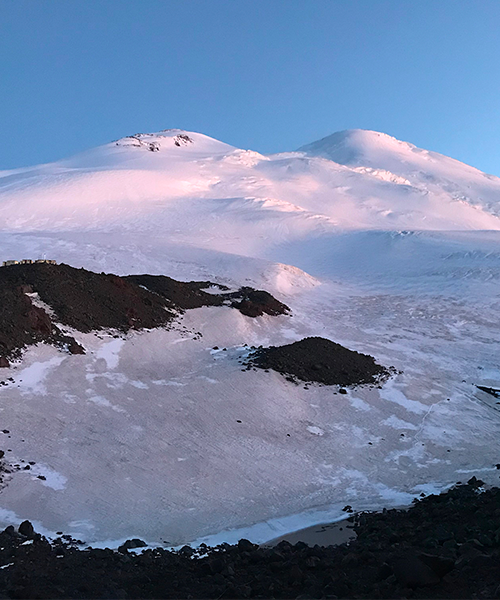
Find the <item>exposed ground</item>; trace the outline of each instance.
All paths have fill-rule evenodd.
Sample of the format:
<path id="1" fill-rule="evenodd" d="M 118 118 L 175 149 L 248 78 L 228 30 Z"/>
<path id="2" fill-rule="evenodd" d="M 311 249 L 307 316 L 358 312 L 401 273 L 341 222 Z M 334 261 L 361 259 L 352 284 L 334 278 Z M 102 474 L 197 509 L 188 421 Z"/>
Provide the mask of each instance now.
<path id="1" fill-rule="evenodd" d="M 466 485 L 461 485 L 441 495 L 424 498 L 407 511 L 390 510 L 379 513 L 364 513 L 350 517 L 358 538 L 343 546 L 310 547 L 300 542 L 294 545 L 284 542 L 273 548 L 261 547 L 244 540 L 232 546 L 226 544 L 213 548 L 203 546 L 195 551 L 187 546 L 175 553 L 161 548 L 149 549 L 138 555 L 128 551 L 141 545 L 141 540 L 131 540 L 117 551 L 106 549 L 78 549 L 78 542 L 62 535 L 52 543 L 34 532 L 30 522 L 23 522 L 17 533 L 12 526 L 0 533 L 0 594 L 6 598 L 342 598 L 499 598 L 500 591 L 500 489 L 482 490 L 480 481 L 473 477 Z"/>
<path id="2" fill-rule="evenodd" d="M 250 287 L 243 287 L 235 292 L 229 292 L 226 286 L 205 281 L 180 282 L 166 276 L 140 275 L 132 275 L 122 278 L 149 289 L 163 297 L 174 306 L 184 310 L 208 306 L 220 306 L 225 304 L 237 309 L 246 316 L 255 317 L 265 314 L 274 315 L 285 314 L 289 312 L 289 307 L 275 299 L 272 295 L 263 290 L 256 290 Z M 219 288 L 222 293 L 216 294 L 203 291 L 209 287 Z"/>
<path id="3" fill-rule="evenodd" d="M 207 293 L 202 289 L 214 285 L 209 282 L 180 282 L 167 277 L 144 275 L 122 277 L 112 274 L 96 273 L 83 269 L 77 269 L 65 264 L 25 264 L 0 268 L 0 367 L 9 367 L 9 359 L 17 356 L 27 346 L 43 341 L 65 348 L 73 353 L 84 353 L 85 349 L 70 336 L 64 334 L 54 321 L 82 332 L 104 329 L 115 329 L 125 333 L 131 329 L 148 329 L 165 326 L 180 312 L 196 307 L 228 305 L 251 317 L 259 316 L 265 313 L 273 315 L 286 313 L 289 309 L 266 292 L 245 287 L 235 292 Z"/>
<path id="4" fill-rule="evenodd" d="M 390 371 L 384 367 L 376 363 L 373 357 L 353 351 L 327 339 L 319 337 L 309 337 L 293 343 L 276 347 L 260 348 L 251 354 L 246 364 L 264 369 L 272 369 L 284 375 L 291 381 L 315 382 L 327 385 L 335 385 L 346 386 L 360 384 L 375 384 L 389 376 Z"/>

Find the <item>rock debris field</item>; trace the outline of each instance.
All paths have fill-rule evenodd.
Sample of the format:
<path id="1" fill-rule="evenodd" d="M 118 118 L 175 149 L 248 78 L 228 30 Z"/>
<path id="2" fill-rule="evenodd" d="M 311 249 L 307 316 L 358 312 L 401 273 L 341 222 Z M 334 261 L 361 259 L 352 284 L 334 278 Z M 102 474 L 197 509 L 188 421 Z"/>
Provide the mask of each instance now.
<path id="1" fill-rule="evenodd" d="M 377 384 L 388 378 L 393 370 L 377 364 L 373 357 L 350 350 L 330 340 L 319 337 L 310 337 L 282 346 L 256 349 L 244 363 L 249 369 L 253 366 L 263 369 L 272 369 L 282 374 L 291 382 L 314 382 L 326 385 L 335 385 L 346 386 L 360 384 Z"/>
<path id="2" fill-rule="evenodd" d="M 0 366 L 9 367 L 9 359 L 19 357 L 22 350 L 28 346 L 42 341 L 53 344 L 73 354 L 84 354 L 86 349 L 64 330 L 64 326 L 86 333 L 94 330 L 111 329 L 124 333 L 132 329 L 166 327 L 176 316 L 184 311 L 205 306 L 229 306 L 249 317 L 287 315 L 290 309 L 266 291 L 243 287 L 232 293 L 224 286 L 205 281 L 181 282 L 165 276 L 137 275 L 122 277 L 111 274 L 100 274 L 66 265 L 32 264 L 3 267 L 0 271 Z M 309 337 L 294 343 L 282 346 L 256 349 L 243 364 L 250 368 L 271 369 L 283 374 L 290 381 L 314 382 L 326 385 L 378 384 L 390 375 L 390 370 L 376 363 L 373 357 L 356 352 L 321 337 Z M 219 293 L 207 293 L 205 288 L 219 288 Z"/>
<path id="3" fill-rule="evenodd" d="M 83 544 L 64 535 L 50 542 L 35 532 L 28 521 L 23 522 L 17 532 L 12 525 L 0 534 L 0 594 L 5 598 L 377 598 L 499 598 L 500 594 L 500 488 L 483 489 L 481 481 L 473 477 L 465 484 L 458 485 L 447 492 L 422 498 L 408 510 L 386 510 L 376 513 L 363 513 L 350 516 L 347 524 L 355 530 L 358 538 L 347 544 L 326 547 L 308 546 L 302 542 L 292 545 L 284 541 L 273 547 L 260 547 L 243 538 L 237 545 L 223 544 L 213 548 L 202 545 L 196 550 L 186 546 L 176 552 L 161 548 L 140 550 L 141 540 L 129 540 L 119 550 L 82 548 Z"/>

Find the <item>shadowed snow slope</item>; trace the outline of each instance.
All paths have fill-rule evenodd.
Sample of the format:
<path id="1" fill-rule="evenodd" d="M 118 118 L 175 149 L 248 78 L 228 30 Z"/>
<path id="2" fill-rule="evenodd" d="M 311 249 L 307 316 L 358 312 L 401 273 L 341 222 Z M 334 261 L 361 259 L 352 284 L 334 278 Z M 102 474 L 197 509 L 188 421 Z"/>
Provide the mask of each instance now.
<path id="1" fill-rule="evenodd" d="M 414 495 L 442 488 L 479 472 L 484 481 L 496 481 L 500 450 L 500 414 L 496 399 L 475 386 L 500 387 L 500 371 L 493 349 L 500 341 L 498 310 L 500 271 L 500 180 L 449 158 L 423 150 L 380 133 L 365 131 L 341 132 L 292 152 L 268 156 L 233 147 L 198 133 L 170 130 L 127 137 L 59 162 L 0 173 L 0 252 L 2 260 L 47 257 L 79 267 L 122 275 L 147 273 L 227 285 L 232 290 L 248 285 L 271 292 L 292 309 L 292 315 L 249 317 L 222 307 L 201 307 L 179 317 L 169 331 L 157 329 L 118 336 L 116 332 L 80 333 L 64 329 L 88 350 L 85 355 L 67 355 L 45 344 L 30 348 L 21 360 L 0 371 L 0 433 L 0 446 L 12 464 L 37 463 L 15 473 L 0 494 L 0 518 L 5 524 L 31 518 L 41 533 L 61 530 L 89 542 L 110 543 L 138 536 L 151 542 L 232 541 L 243 536 L 260 543 L 293 529 L 342 516 L 346 503 L 357 510 L 408 503 Z M 274 372 L 240 370 L 251 345 L 284 345 L 312 336 L 321 336 L 403 371 L 378 388 L 360 387 L 339 395 L 335 387 L 295 386 Z"/>

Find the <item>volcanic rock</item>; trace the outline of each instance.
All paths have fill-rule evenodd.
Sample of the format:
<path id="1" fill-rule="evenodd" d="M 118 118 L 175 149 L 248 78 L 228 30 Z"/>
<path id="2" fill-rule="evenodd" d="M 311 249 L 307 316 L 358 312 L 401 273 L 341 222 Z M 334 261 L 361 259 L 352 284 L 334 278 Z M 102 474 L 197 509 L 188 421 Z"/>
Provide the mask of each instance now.
<path id="1" fill-rule="evenodd" d="M 0 268 L 0 367 L 9 367 L 9 358 L 17 358 L 25 347 L 40 342 L 53 344 L 73 354 L 84 354 L 85 350 L 75 339 L 63 333 L 54 321 L 84 333 L 97 330 L 112 329 L 124 332 L 134 329 L 165 327 L 180 313 L 186 310 L 203 306 L 230 306 L 249 316 L 286 314 L 290 309 L 265 291 L 244 287 L 235 292 L 227 292 L 227 287 L 205 281 L 183 283 L 164 276 L 138 275 L 123 277 L 111 274 L 96 273 L 62 264 L 37 263 L 12 265 Z M 222 293 L 211 294 L 203 290 L 210 287 L 218 287 Z M 38 299 L 51 308 L 51 313 L 36 304 Z"/>
<path id="2" fill-rule="evenodd" d="M 384 367 L 376 363 L 373 357 L 353 351 L 327 339 L 319 337 L 310 337 L 287 345 L 276 347 L 260 348 L 254 351 L 247 359 L 250 365 L 264 369 L 272 369 L 282 374 L 291 381 L 297 379 L 308 382 L 316 382 L 327 385 L 341 385 L 341 386 L 376 383 L 389 376 L 390 371 Z M 342 388 L 341 393 L 346 393 Z"/>
<path id="3" fill-rule="evenodd" d="M 408 510 L 386 510 L 382 512 L 352 515 L 357 538 L 345 545 L 312 548 L 303 543 L 292 545 L 285 541 L 272 548 L 242 540 L 236 545 L 222 544 L 214 548 L 203 545 L 193 549 L 186 547 L 177 552 L 162 548 L 146 549 L 139 554 L 101 549 L 79 550 L 75 544 L 61 544 L 61 537 L 51 543 L 35 533 L 30 544 L 10 526 L 0 535 L 0 569 L 0 597 L 23 598 L 286 598 L 494 598 L 500 586 L 500 543 L 491 532 L 500 528 L 500 489 L 495 488 L 478 493 L 474 483 L 456 487 L 438 496 L 430 495 L 418 501 Z M 438 542 L 434 550 L 426 551 L 425 544 L 439 524 L 453 532 L 459 544 L 458 559 L 448 556 L 446 548 Z M 475 548 L 476 540 L 487 533 L 491 539 L 491 546 Z M 139 540 L 130 540 L 123 545 L 134 547 Z M 394 544 L 389 541 L 395 535 L 400 541 Z"/>

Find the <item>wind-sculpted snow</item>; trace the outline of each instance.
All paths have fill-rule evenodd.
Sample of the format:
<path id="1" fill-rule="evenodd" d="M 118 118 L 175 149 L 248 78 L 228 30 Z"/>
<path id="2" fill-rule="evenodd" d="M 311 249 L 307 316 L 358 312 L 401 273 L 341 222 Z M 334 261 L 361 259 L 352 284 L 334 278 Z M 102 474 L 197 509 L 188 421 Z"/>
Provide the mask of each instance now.
<path id="1" fill-rule="evenodd" d="M 405 182 L 430 196 L 440 197 L 440 202 L 450 202 L 456 207 L 461 201 L 466 205 L 496 216 L 500 216 L 500 203 L 498 197 L 500 178 L 482 172 L 456 160 L 433 152 L 421 149 L 382 133 L 362 130 L 349 130 L 337 133 L 298 149 L 308 156 L 322 157 L 350 167 L 355 171 L 382 178 L 401 184 Z M 468 213 L 472 220 L 467 226 L 467 216 L 462 226 L 450 225 L 449 229 L 475 228 L 473 213 Z M 416 224 L 415 229 L 431 229 L 432 227 Z M 427 215 L 428 219 L 434 211 L 430 210 Z M 486 224 L 476 228 L 488 228 Z M 490 228 L 498 229 L 498 225 Z M 442 230 L 447 227 L 437 227 Z M 453 216 L 449 211 L 448 216 Z"/>
<path id="2" fill-rule="evenodd" d="M 155 134 L 137 134 L 58 163 L 11 172 L 0 178 L 0 226 L 3 231 L 56 231 L 77 230 L 155 232 L 159 226 L 165 235 L 192 245 L 242 254 L 259 255 L 282 242 L 321 234 L 339 228 L 437 230 L 500 229 L 500 180 L 446 157 L 424 151 L 375 132 L 346 132 L 305 147 L 302 152 L 268 156 L 241 150 L 199 134 L 174 130 Z"/>
<path id="3" fill-rule="evenodd" d="M 184 311 L 169 327 L 78 333 L 68 325 L 62 334 L 74 337 L 87 353 L 74 356 L 40 340 L 2 372 L 0 429 L 10 432 L 0 445 L 11 464 L 34 461 L 41 472 L 16 471 L 0 495 L 0 516 L 5 525 L 30 519 L 45 536 L 61 530 L 87 542 L 115 545 L 137 536 L 153 544 L 216 543 L 247 537 L 258 544 L 298 527 L 341 518 L 345 504 L 361 510 L 408 503 L 423 491 L 443 488 L 476 474 L 489 483 L 497 482 L 500 459 L 500 406 L 496 397 L 483 389 L 500 389 L 498 303 L 500 279 L 500 180 L 466 165 L 375 132 L 345 132 L 296 151 L 267 156 L 231 146 L 196 133 L 172 130 L 122 139 L 56 163 L 0 173 L 0 252 L 2 260 L 45 257 L 100 273 L 144 274 L 138 288 L 162 302 L 162 288 L 148 289 L 148 274 L 185 282 L 214 282 L 212 288 L 191 289 L 194 305 L 200 292 L 228 294 L 221 302 Z M 289 345 L 309 337 L 323 337 L 399 371 L 378 387 L 347 388 L 345 395 L 328 386 L 296 385 L 272 370 L 248 370 L 243 365 L 254 348 Z M 266 290 L 292 310 L 289 314 L 250 316 L 224 305 L 251 301 L 250 297 L 231 298 L 242 287 Z M 32 322 L 51 305 L 34 291 L 24 301 Z"/>

